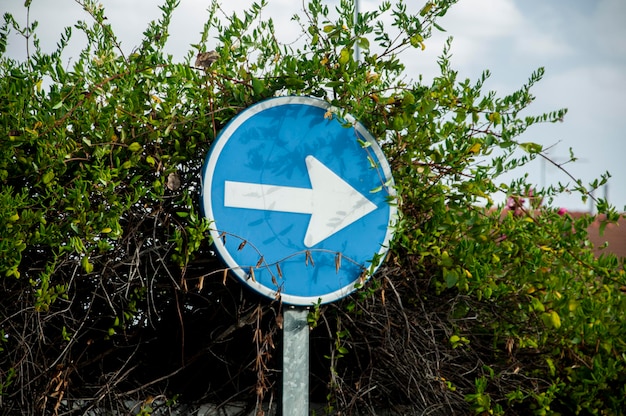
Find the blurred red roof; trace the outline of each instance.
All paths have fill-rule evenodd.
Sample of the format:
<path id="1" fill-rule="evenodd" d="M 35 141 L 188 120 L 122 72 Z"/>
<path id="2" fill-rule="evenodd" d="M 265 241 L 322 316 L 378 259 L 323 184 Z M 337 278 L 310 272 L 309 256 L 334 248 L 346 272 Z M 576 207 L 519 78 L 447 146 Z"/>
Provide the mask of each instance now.
<path id="1" fill-rule="evenodd" d="M 622 215 L 616 224 L 611 223 L 607 224 L 602 235 L 600 233 L 600 223 L 604 217 L 600 216 L 592 223 L 588 229 L 588 236 L 590 241 L 594 246 L 594 251 L 599 255 L 603 253 L 611 253 L 616 255 L 620 258 L 626 258 L 626 217 Z M 582 212 L 570 212 L 569 214 L 573 217 L 579 217 L 583 215 L 588 215 L 588 213 Z M 601 248 L 605 242 L 608 242 L 608 246 L 603 249 Z"/>

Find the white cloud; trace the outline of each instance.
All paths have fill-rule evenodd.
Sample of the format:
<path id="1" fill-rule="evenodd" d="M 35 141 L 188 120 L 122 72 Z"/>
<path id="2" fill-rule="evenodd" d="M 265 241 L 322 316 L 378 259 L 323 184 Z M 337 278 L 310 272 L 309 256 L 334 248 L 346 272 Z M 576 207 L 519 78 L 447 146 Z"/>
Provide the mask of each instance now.
<path id="1" fill-rule="evenodd" d="M 543 59 L 552 59 L 565 57 L 573 54 L 574 49 L 560 38 L 557 33 L 543 32 L 531 26 L 528 30 L 524 30 L 516 36 L 515 43 L 515 52 L 517 55 L 530 56 Z"/>
<path id="2" fill-rule="evenodd" d="M 451 50 L 453 67 L 461 69 L 471 77 L 475 77 L 486 68 L 493 68 L 495 63 L 509 62 L 521 54 L 526 54 L 531 44 L 535 44 L 534 48 L 543 47 L 552 44 L 542 39 L 538 40 L 528 35 L 528 28 L 530 24 L 517 6 L 513 0 L 463 0 L 452 7 L 446 16 L 441 19 L 439 23 L 446 29 L 445 34 L 434 30 L 432 39 L 427 42 L 427 60 L 434 61 L 441 52 L 445 41 L 451 35 L 454 39 Z"/>
<path id="3" fill-rule="evenodd" d="M 455 28 L 463 28 L 463 35 L 477 41 L 488 40 L 497 37 L 502 37 L 515 35 L 523 24 L 524 20 L 523 16 L 512 0 L 464 0 L 453 6 L 446 18 L 446 24 Z"/>
<path id="4" fill-rule="evenodd" d="M 557 97 L 560 104 L 570 107 L 570 112 L 567 118 L 568 122 L 590 131 L 604 130 L 608 127 L 613 131 L 619 125 L 623 131 L 626 127 L 624 96 L 626 92 L 626 66 L 620 67 L 599 64 L 572 68 L 563 72 L 547 78 L 542 93 L 553 103 Z M 626 146 L 626 141 L 621 141 L 621 146 Z"/>

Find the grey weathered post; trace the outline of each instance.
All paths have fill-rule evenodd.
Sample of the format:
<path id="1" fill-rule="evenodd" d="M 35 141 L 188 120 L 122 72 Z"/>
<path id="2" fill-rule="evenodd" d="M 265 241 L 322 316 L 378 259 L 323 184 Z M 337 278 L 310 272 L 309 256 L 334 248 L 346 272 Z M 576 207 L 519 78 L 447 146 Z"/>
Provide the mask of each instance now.
<path id="1" fill-rule="evenodd" d="M 307 320 L 308 308 L 286 306 L 283 312 L 283 398 L 282 402 L 283 416 L 303 416 L 309 414 L 309 328 Z"/>

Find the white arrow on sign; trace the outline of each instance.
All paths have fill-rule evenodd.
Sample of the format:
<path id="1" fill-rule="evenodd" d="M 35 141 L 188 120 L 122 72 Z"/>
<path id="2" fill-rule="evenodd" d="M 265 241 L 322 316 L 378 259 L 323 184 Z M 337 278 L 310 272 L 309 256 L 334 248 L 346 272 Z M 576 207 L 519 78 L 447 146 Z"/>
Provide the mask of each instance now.
<path id="1" fill-rule="evenodd" d="M 311 215 L 304 239 L 304 245 L 310 248 L 368 214 L 378 207 L 313 156 L 309 155 L 305 159 L 307 169 L 312 189 L 231 181 L 225 181 L 225 194 L 224 205 L 227 207 L 309 214 Z"/>

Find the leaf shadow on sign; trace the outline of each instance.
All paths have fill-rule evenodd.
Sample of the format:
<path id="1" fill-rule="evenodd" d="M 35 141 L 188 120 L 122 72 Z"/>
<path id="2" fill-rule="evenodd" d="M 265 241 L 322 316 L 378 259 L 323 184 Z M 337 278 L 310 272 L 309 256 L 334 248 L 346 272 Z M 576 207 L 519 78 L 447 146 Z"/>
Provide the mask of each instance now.
<path id="1" fill-rule="evenodd" d="M 276 233 L 271 237 L 265 240 L 263 240 L 263 244 L 265 245 L 269 244 L 290 233 L 294 226 L 293 224 L 289 224 L 288 226 L 284 228 L 280 231 Z M 270 228 L 272 228 L 271 225 Z"/>

